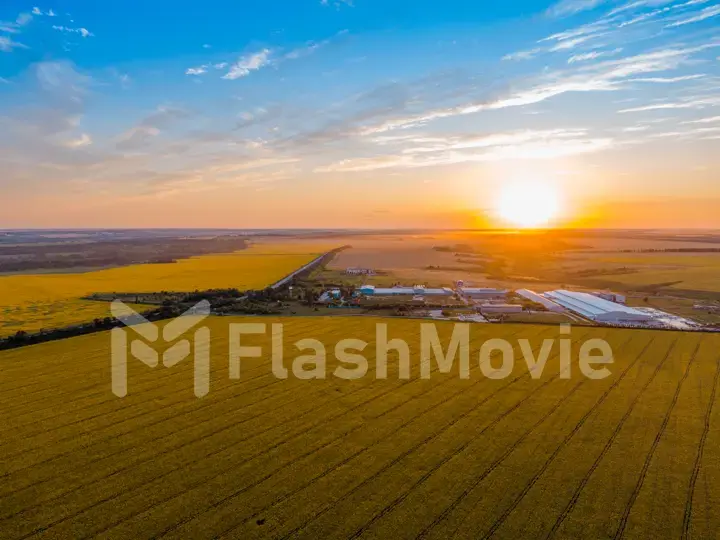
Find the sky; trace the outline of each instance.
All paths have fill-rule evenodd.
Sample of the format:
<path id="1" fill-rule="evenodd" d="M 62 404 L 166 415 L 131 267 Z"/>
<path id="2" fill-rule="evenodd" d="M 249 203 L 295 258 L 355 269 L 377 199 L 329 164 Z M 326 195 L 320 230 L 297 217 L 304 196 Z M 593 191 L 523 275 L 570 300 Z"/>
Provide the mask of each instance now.
<path id="1" fill-rule="evenodd" d="M 557 226 L 720 229 L 720 0 L 518 0 L 511 2 L 468 0 L 206 0 L 202 2 L 127 0 L 122 2 L 5 0 L 0 5 L 0 228 L 189 227 L 271 228 L 501 227 L 498 202 L 510 188 L 531 193 L 550 191 L 559 199 Z"/>

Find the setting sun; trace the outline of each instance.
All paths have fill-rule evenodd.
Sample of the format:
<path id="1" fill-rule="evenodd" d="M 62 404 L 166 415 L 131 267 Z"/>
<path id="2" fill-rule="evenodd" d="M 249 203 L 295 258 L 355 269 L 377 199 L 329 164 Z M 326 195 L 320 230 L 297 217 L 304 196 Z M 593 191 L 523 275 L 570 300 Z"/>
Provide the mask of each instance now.
<path id="1" fill-rule="evenodd" d="M 558 193 L 554 186 L 544 183 L 532 183 L 528 182 L 511 184 L 504 187 L 500 195 L 497 205 L 497 213 L 502 221 L 509 225 L 525 228 L 530 228 L 548 226 L 557 218 L 560 208 Z"/>

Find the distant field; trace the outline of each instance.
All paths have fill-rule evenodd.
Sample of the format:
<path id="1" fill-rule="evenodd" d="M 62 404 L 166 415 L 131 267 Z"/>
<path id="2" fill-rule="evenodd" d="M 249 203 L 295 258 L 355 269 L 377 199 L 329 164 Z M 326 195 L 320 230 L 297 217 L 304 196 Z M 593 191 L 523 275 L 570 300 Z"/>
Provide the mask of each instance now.
<path id="1" fill-rule="evenodd" d="M 54 327 L 90 321 L 96 317 L 107 316 L 107 306 L 101 303 L 87 302 L 79 299 L 92 293 L 124 293 L 169 291 L 185 292 L 215 288 L 236 288 L 242 290 L 263 288 L 284 277 L 321 254 L 323 246 L 318 246 L 314 249 L 306 245 L 302 247 L 275 244 L 271 245 L 258 245 L 236 253 L 195 257 L 168 264 L 156 264 L 136 265 L 78 274 L 49 274 L 0 277 L 0 335 L 13 333 L 19 330 L 37 330 L 50 324 Z"/>
<path id="2" fill-rule="evenodd" d="M 602 260 L 616 264 L 631 266 L 637 270 L 635 273 L 619 275 L 607 275 L 602 278 L 636 287 L 650 286 L 660 284 L 669 284 L 668 288 L 675 289 L 720 292 L 720 254 L 689 254 L 685 255 L 657 254 L 644 254 L 609 258 Z"/>
<path id="3" fill-rule="evenodd" d="M 418 379 L 417 354 L 418 321 L 387 320 L 390 337 L 404 337 L 414 346 L 412 380 L 398 380 L 391 360 L 389 380 L 279 380 L 270 375 L 268 337 L 252 336 L 243 345 L 264 345 L 264 357 L 243 361 L 241 380 L 228 380 L 226 323 L 259 319 L 210 318 L 213 335 L 210 394 L 201 400 L 192 395 L 192 363 L 185 360 L 172 369 L 150 369 L 137 362 L 130 364 L 129 395 L 121 400 L 111 395 L 107 332 L 0 353 L 0 537 L 107 538 L 407 538 L 568 538 L 715 538 L 720 525 L 720 407 L 717 402 L 720 336 L 597 328 L 574 328 L 574 341 L 600 336 L 612 343 L 616 358 L 609 379 L 592 381 L 580 376 L 575 365 L 570 379 L 560 378 L 556 346 L 541 379 L 532 378 L 520 359 L 512 375 L 503 381 L 484 378 L 473 361 L 470 380 L 435 372 L 430 380 Z M 293 359 L 295 339 L 313 337 L 332 345 L 342 338 L 374 339 L 374 319 L 363 318 L 285 319 L 286 350 Z M 473 358 L 481 342 L 491 337 L 529 338 L 536 354 L 542 339 L 558 337 L 558 328 L 523 325 L 473 325 Z M 437 323 L 445 342 L 453 326 Z M 339 365 L 329 348 L 328 372 Z"/>

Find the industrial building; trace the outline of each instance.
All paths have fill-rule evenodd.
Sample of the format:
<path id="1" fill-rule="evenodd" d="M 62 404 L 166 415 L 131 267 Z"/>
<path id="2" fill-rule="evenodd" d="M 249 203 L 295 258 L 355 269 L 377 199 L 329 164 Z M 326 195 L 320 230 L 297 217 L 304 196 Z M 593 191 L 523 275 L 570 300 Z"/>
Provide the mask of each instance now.
<path id="1" fill-rule="evenodd" d="M 375 270 L 368 268 L 351 267 L 346 269 L 345 273 L 349 275 L 375 275 Z"/>
<path id="2" fill-rule="evenodd" d="M 372 285 L 365 285 L 356 290 L 361 294 L 367 296 L 374 296 L 378 297 L 387 296 L 445 296 L 449 297 L 454 295 L 452 290 L 448 288 L 427 288 L 423 286 L 405 287 L 400 286 L 389 288 L 379 288 Z"/>
<path id="3" fill-rule="evenodd" d="M 466 298 L 476 300 L 502 300 L 506 298 L 509 291 L 505 289 L 486 288 L 458 287 L 458 293 Z"/>
<path id="4" fill-rule="evenodd" d="M 570 311 L 593 321 L 605 323 L 645 323 L 650 322 L 654 319 L 650 314 L 600 298 L 592 294 L 563 290 L 557 290 L 544 293 L 545 297 L 555 302 Z"/>
<path id="5" fill-rule="evenodd" d="M 616 303 L 625 304 L 626 302 L 626 296 L 621 294 L 608 291 L 596 291 L 591 293 L 593 295 L 605 300 Z"/>
<path id="6" fill-rule="evenodd" d="M 526 289 L 522 289 L 515 291 L 517 295 L 525 299 L 543 306 L 550 312 L 560 313 L 566 311 L 565 308 L 549 299 L 533 291 Z"/>
<path id="7" fill-rule="evenodd" d="M 523 305 L 513 304 L 483 304 L 479 306 L 480 313 L 485 314 L 503 314 L 522 313 L 523 309 Z"/>

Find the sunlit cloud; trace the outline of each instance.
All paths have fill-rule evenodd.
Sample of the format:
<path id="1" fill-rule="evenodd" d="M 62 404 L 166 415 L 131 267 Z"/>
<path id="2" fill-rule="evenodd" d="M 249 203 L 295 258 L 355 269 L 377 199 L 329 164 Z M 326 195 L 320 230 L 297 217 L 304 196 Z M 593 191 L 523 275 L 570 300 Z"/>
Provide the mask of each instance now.
<path id="1" fill-rule="evenodd" d="M 700 119 L 682 122 L 682 124 L 704 124 L 720 122 L 720 116 L 716 116 L 712 117 L 708 117 Z"/>
<path id="2" fill-rule="evenodd" d="M 406 148 L 400 155 L 347 159 L 316 168 L 314 172 L 361 172 L 392 168 L 414 168 L 451 165 L 470 162 L 485 162 L 511 160 L 548 160 L 609 149 L 615 144 L 612 138 L 588 138 L 584 130 L 553 130 L 493 134 L 480 137 L 455 137 L 418 139 L 433 142 L 432 146 Z"/>
<path id="3" fill-rule="evenodd" d="M 88 146 L 92 144 L 92 138 L 87 134 L 83 133 L 77 138 L 64 141 L 63 145 L 69 148 L 78 148 Z"/>
<path id="4" fill-rule="evenodd" d="M 617 112 L 622 113 L 631 113 L 661 110 L 694 109 L 700 109 L 720 105 L 720 97 L 712 97 L 702 98 L 691 100 L 650 104 L 638 107 L 623 109 Z"/>

